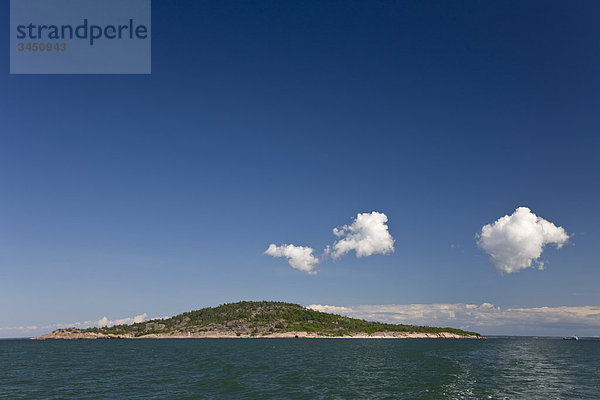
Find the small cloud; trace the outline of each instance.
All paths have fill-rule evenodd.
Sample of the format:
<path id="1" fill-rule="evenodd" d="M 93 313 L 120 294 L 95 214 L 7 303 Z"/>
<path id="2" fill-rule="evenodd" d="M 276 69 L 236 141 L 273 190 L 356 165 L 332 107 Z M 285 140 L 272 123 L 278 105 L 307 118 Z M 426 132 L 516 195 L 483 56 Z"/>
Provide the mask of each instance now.
<path id="1" fill-rule="evenodd" d="M 319 261 L 319 259 L 313 255 L 314 249 L 306 246 L 296 246 L 292 244 L 287 245 L 277 246 L 274 244 L 270 244 L 270 245 L 264 254 L 265 254 L 275 257 L 286 257 L 290 266 L 301 271 L 307 272 L 309 274 L 316 274 Z"/>
<path id="2" fill-rule="evenodd" d="M 378 254 L 387 254 L 394 251 L 394 240 L 388 231 L 387 223 L 388 219 L 384 213 L 374 212 L 368 213 L 359 213 L 350 225 L 346 225 L 333 229 L 334 235 L 340 239 L 325 247 L 323 254 L 320 258 L 323 259 L 328 256 L 336 259 L 354 250 L 358 258 Z M 296 246 L 292 244 L 279 246 L 271 244 L 264 254 L 270 255 L 274 257 L 286 257 L 293 268 L 316 275 L 320 259 L 313 255 L 315 249 L 305 246 Z"/>
<path id="3" fill-rule="evenodd" d="M 133 317 L 129 317 L 115 320 L 110 320 L 105 316 L 93 324 L 94 325 L 102 327 L 106 326 L 110 327 L 116 325 L 126 325 L 143 322 L 147 318 L 147 313 L 144 313 Z"/>
<path id="4" fill-rule="evenodd" d="M 306 307 L 308 308 L 317 311 L 336 314 L 348 314 L 353 312 L 352 308 L 346 307 L 335 306 L 325 305 L 313 304 Z"/>
<path id="5" fill-rule="evenodd" d="M 359 213 L 352 224 L 333 229 L 334 236 L 341 238 L 333 244 L 332 257 L 336 259 L 354 250 L 358 258 L 368 256 L 375 254 L 387 254 L 394 251 L 394 239 L 389 233 L 387 224 L 388 218 L 384 213 L 374 212 L 368 213 Z"/>
<path id="6" fill-rule="evenodd" d="M 545 269 L 545 265 L 544 261 L 538 261 L 538 270 L 543 271 Z"/>
<path id="7" fill-rule="evenodd" d="M 490 261 L 499 272 L 510 274 L 530 267 L 536 262 L 538 267 L 541 271 L 545 266 L 539 259 L 546 244 L 555 244 L 558 249 L 568 242 L 569 237 L 564 228 L 558 227 L 552 223 L 534 214 L 526 207 L 518 207 L 512 215 L 505 215 L 493 223 L 485 225 L 477 236 L 477 245 L 491 256 Z"/>

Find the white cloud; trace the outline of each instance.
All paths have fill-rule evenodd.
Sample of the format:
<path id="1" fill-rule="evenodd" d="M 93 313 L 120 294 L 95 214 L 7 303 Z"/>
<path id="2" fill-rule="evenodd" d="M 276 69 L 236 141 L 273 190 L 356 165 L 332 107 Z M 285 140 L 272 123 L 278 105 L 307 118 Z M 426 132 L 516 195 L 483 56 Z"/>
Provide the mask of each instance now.
<path id="1" fill-rule="evenodd" d="M 144 313 L 137 316 L 114 320 L 110 320 L 105 316 L 99 320 L 94 323 L 94 325 L 102 327 L 107 326 L 109 327 L 115 325 L 121 325 L 126 324 L 126 325 L 143 322 L 147 316 L 147 313 Z"/>
<path id="2" fill-rule="evenodd" d="M 477 236 L 477 245 L 491 256 L 490 261 L 500 272 L 510 274 L 531 266 L 535 262 L 540 270 L 544 268 L 544 264 L 539 259 L 546 244 L 556 244 L 558 249 L 568 242 L 569 236 L 564 229 L 534 214 L 526 207 L 518 207 L 512 215 L 505 215 L 493 223 L 485 225 Z"/>
<path id="3" fill-rule="evenodd" d="M 105 316 L 100 319 L 96 321 L 89 320 L 82 322 L 76 322 L 68 324 L 58 324 L 50 325 L 43 328 L 51 328 L 55 329 L 72 327 L 79 328 L 83 329 L 91 327 L 102 327 L 106 326 L 110 327 L 115 325 L 130 324 L 142 322 L 147 318 L 147 312 L 133 317 L 128 317 L 114 320 L 110 320 Z"/>
<path id="4" fill-rule="evenodd" d="M 288 259 L 288 263 L 294 268 L 311 274 L 316 274 L 317 272 L 316 268 L 318 267 L 319 259 L 313 255 L 314 249 L 310 247 L 300 246 L 296 246 L 292 244 L 287 245 L 277 246 L 275 244 L 271 244 L 265 252 L 265 254 L 275 257 L 285 257 Z"/>
<path id="5" fill-rule="evenodd" d="M 354 310 L 352 308 L 348 307 L 335 306 L 327 305 L 316 305 L 312 304 L 314 305 L 309 305 L 307 308 L 322 312 L 342 315 L 347 315 L 351 314 Z"/>
<path id="6" fill-rule="evenodd" d="M 326 245 L 323 256 L 331 255 L 335 260 L 354 249 L 358 258 L 378 254 L 386 254 L 394 251 L 394 240 L 388 231 L 387 223 L 388 219 L 385 213 L 374 212 L 368 213 L 358 213 L 352 224 L 333 229 L 333 234 L 339 238 L 332 246 Z M 280 246 L 271 243 L 265 253 L 274 257 L 286 257 L 293 268 L 312 274 L 316 274 L 320 259 L 314 255 L 314 249 L 307 246 L 296 246 L 292 244 L 285 244 Z"/>
<path id="7" fill-rule="evenodd" d="M 359 213 L 351 225 L 345 225 L 341 227 L 333 229 L 334 236 L 341 238 L 333 244 L 332 257 L 336 259 L 354 250 L 358 258 L 375 254 L 386 254 L 394 251 L 394 240 L 388 230 L 387 222 L 389 218 L 383 213 L 373 211 L 370 213 Z"/>
<path id="8" fill-rule="evenodd" d="M 414 325 L 447 326 L 478 331 L 482 330 L 491 334 L 530 334 L 547 335 L 556 334 L 561 335 L 582 334 L 597 335 L 600 328 L 600 306 L 575 306 L 516 308 L 502 308 L 489 303 L 473 304 L 456 303 L 452 304 L 367 305 L 361 305 L 344 307 L 314 304 L 307 307 L 311 309 L 379 322 L 409 324 Z"/>

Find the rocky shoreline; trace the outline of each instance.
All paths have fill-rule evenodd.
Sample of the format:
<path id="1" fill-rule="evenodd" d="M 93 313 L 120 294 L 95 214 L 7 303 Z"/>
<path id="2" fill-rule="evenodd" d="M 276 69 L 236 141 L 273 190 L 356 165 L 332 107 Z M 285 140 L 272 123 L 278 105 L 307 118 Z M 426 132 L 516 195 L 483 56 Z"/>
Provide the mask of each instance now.
<path id="1" fill-rule="evenodd" d="M 274 333 L 265 335 L 231 334 L 215 331 L 210 331 L 199 333 L 193 333 L 185 334 L 179 333 L 157 334 L 149 334 L 141 336 L 108 334 L 95 332 L 89 332 L 62 330 L 57 330 L 50 333 L 37 337 L 31 338 L 33 340 L 77 340 L 110 339 L 195 339 L 204 338 L 217 339 L 280 338 L 316 338 L 339 339 L 400 339 L 417 338 L 440 339 L 478 339 L 481 337 L 461 335 L 447 332 L 433 333 L 384 332 L 376 332 L 372 334 L 358 333 L 342 336 L 331 336 L 314 333 L 302 332 L 296 332 Z"/>

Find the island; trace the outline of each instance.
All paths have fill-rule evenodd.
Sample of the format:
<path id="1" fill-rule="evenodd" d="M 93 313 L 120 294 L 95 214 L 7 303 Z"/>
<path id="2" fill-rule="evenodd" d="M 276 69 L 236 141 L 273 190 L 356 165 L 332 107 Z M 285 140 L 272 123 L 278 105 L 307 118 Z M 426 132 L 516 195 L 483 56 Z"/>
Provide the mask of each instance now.
<path id="1" fill-rule="evenodd" d="M 183 313 L 170 318 L 157 319 L 126 325 L 119 325 L 81 329 L 74 328 L 58 329 L 50 333 L 33 339 L 41 340 L 52 339 L 153 339 L 176 338 L 482 338 L 479 334 L 458 329 L 373 322 L 312 310 L 297 304 L 268 301 L 242 301 Z"/>

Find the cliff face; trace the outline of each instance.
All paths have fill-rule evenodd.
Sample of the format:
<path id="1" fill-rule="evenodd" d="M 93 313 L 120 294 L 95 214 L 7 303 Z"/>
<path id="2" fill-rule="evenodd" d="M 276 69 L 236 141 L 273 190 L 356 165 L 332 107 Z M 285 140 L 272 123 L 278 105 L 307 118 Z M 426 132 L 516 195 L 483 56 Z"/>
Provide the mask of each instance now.
<path id="1" fill-rule="evenodd" d="M 205 337 L 360 337 L 479 337 L 477 333 L 450 328 L 441 328 L 377 323 L 310 310 L 296 304 L 263 301 L 265 302 L 240 302 L 188 312 L 166 319 L 160 319 L 128 325 L 119 325 L 111 327 L 80 329 L 60 329 L 36 339 L 100 339 L 123 338 L 164 338 Z"/>

